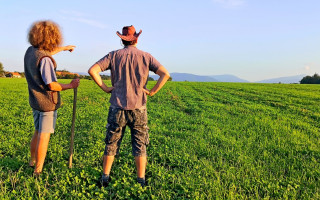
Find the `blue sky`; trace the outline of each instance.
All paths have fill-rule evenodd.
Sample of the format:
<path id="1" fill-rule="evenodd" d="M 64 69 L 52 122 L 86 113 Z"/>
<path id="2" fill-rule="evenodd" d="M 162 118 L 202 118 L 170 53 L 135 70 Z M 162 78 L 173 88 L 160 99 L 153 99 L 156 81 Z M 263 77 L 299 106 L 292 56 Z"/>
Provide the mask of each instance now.
<path id="1" fill-rule="evenodd" d="M 122 48 L 116 31 L 120 31 L 124 25 L 133 25 L 138 29 L 143 31 L 139 39 L 138 48 L 152 54 L 170 72 L 179 72 L 206 75 L 232 74 L 250 81 L 256 81 L 264 79 L 285 76 L 320 73 L 320 1 L 312 0 L 280 0 L 203 0 L 199 1 L 177 0 L 148 1 L 144 0 L 131 1 L 127 0 L 109 1 L 105 0 L 77 1 L 34 1 L 0 0 L 0 23 L 1 27 L 0 48 L 0 59 L 6 71 L 23 71 L 23 56 L 28 46 L 27 37 L 28 29 L 34 21 L 49 19 L 55 21 L 61 26 L 64 37 L 64 44 L 78 46 L 73 53 L 62 52 L 54 56 L 58 64 L 58 69 L 66 69 L 73 72 L 86 72 L 91 65 L 110 51 Z"/>

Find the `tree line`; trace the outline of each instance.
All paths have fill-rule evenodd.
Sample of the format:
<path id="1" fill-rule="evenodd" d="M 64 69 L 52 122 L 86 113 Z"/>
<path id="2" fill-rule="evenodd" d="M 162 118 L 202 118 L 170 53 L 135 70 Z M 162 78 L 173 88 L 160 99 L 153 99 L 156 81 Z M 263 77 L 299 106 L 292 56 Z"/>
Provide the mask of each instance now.
<path id="1" fill-rule="evenodd" d="M 70 72 L 66 70 L 59 70 L 56 72 L 64 72 L 60 74 L 57 74 L 57 78 L 60 79 L 75 79 L 73 78 L 87 79 L 91 80 L 91 77 L 88 75 L 80 75 L 73 73 Z M 320 84 L 320 76 L 316 73 L 312 76 L 304 76 L 300 82 L 300 84 Z M 9 75 L 9 72 L 5 71 L 2 63 L 0 61 L 0 77 L 5 77 Z M 104 80 L 111 80 L 111 77 L 108 75 L 101 75 L 101 78 Z M 24 72 L 16 72 L 18 73 L 22 76 L 20 77 L 24 77 Z M 155 80 L 151 77 L 148 77 L 148 81 L 153 81 Z M 172 81 L 172 77 L 170 77 L 168 81 Z"/>
<path id="2" fill-rule="evenodd" d="M 312 76 L 307 76 L 303 77 L 301 81 L 300 80 L 300 84 L 320 84 L 320 76 L 316 73 Z"/>
<path id="3" fill-rule="evenodd" d="M 0 77 L 4 77 L 5 75 L 5 71 L 3 67 L 3 65 L 0 61 Z"/>
<path id="4" fill-rule="evenodd" d="M 72 73 L 64 69 L 65 70 L 58 70 L 56 71 L 56 75 L 58 79 L 73 79 L 77 78 L 82 79 L 86 79 L 91 80 L 91 76 L 87 75 L 80 75 L 76 73 Z M 9 72 L 5 71 L 2 63 L 0 61 L 0 77 L 12 77 L 11 72 Z M 107 75 L 101 75 L 102 80 L 111 80 L 111 76 Z M 21 77 L 25 77 L 25 76 L 24 72 L 16 72 L 15 70 L 15 73 L 19 73 Z M 149 82 L 155 80 L 151 77 L 148 77 Z"/>

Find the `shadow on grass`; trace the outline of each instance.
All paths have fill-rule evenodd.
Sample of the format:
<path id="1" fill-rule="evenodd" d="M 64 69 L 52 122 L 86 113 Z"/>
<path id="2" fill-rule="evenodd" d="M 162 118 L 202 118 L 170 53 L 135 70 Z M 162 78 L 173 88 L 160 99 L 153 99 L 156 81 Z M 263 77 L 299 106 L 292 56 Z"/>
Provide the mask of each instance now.
<path id="1" fill-rule="evenodd" d="M 5 157 L 0 159 L 0 168 L 8 169 L 9 170 L 14 171 L 18 171 L 22 166 L 28 164 L 25 162 L 23 162 L 19 160 L 16 158 L 9 157 Z"/>

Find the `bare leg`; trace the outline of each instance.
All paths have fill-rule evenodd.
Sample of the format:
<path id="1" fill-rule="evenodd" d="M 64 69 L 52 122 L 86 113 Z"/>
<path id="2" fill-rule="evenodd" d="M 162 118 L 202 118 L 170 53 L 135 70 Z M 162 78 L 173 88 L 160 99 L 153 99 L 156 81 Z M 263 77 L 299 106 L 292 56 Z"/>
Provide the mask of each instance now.
<path id="1" fill-rule="evenodd" d="M 147 157 L 145 156 L 138 156 L 134 158 L 136 159 L 135 160 L 137 171 L 137 177 L 140 178 L 144 178 L 145 176 L 146 167 L 147 163 Z"/>
<path id="2" fill-rule="evenodd" d="M 41 133 L 39 134 L 38 135 L 38 142 L 36 150 L 36 166 L 34 172 L 36 174 L 40 174 L 42 171 L 43 166 L 47 151 L 48 147 L 48 145 L 50 138 L 50 133 Z"/>
<path id="3" fill-rule="evenodd" d="M 103 164 L 103 172 L 105 175 L 109 175 L 111 170 L 112 165 L 114 160 L 114 156 L 106 156 L 105 154 Z"/>
<path id="4" fill-rule="evenodd" d="M 38 140 L 38 132 L 39 131 L 35 130 L 34 134 L 30 143 L 30 149 L 31 157 L 29 162 L 29 166 L 34 166 L 36 162 L 36 151 Z"/>

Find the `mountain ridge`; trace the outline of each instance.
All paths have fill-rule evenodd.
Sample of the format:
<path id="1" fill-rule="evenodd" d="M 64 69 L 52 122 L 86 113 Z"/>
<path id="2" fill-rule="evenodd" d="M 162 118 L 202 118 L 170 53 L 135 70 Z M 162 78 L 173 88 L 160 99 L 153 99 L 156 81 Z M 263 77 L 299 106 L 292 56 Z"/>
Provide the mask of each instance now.
<path id="1" fill-rule="evenodd" d="M 189 73 L 184 73 L 174 72 L 170 74 L 172 78 L 172 81 L 180 81 L 201 82 L 229 82 L 250 83 L 299 83 L 302 78 L 306 76 L 306 74 L 301 74 L 299 75 L 280 77 L 268 79 L 265 79 L 258 81 L 251 82 L 247 80 L 243 79 L 231 74 L 213 75 L 197 75 Z M 160 77 L 157 75 L 153 74 L 148 76 L 152 77 L 155 81 L 156 80 Z M 74 72 L 83 75 L 89 75 L 88 73 L 84 72 Z M 106 75 L 110 75 L 110 72 L 103 72 L 100 74 Z"/>
<path id="2" fill-rule="evenodd" d="M 290 76 L 274 78 L 270 79 L 266 79 L 259 81 L 255 82 L 258 83 L 300 83 L 300 81 L 303 77 L 307 76 L 306 74 L 302 74 L 300 75 Z"/>

